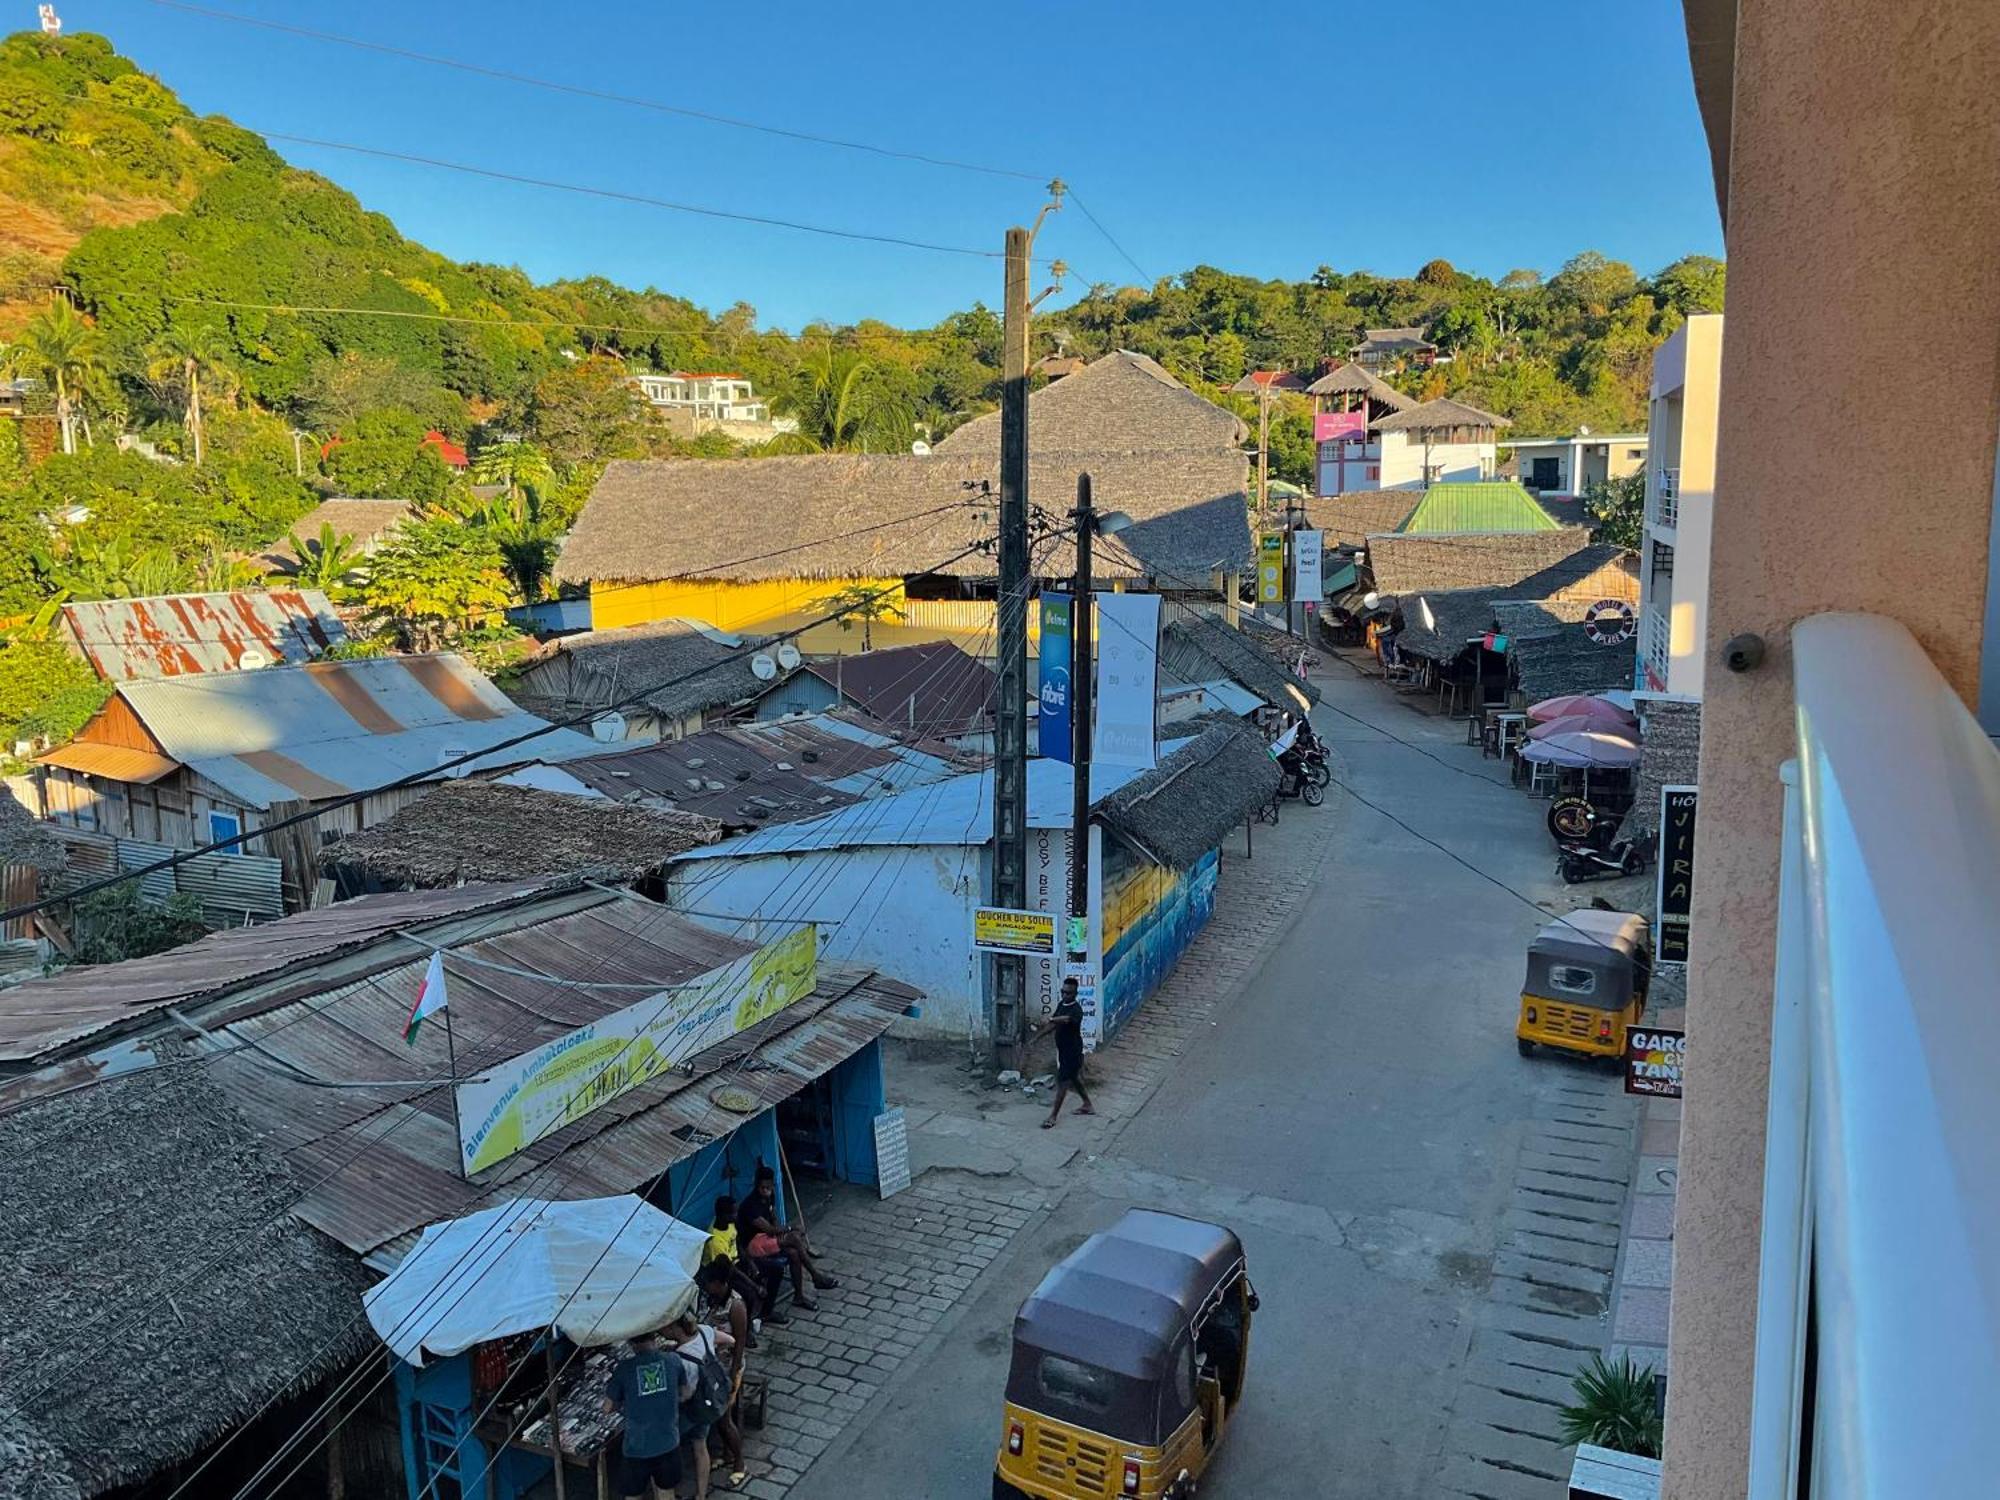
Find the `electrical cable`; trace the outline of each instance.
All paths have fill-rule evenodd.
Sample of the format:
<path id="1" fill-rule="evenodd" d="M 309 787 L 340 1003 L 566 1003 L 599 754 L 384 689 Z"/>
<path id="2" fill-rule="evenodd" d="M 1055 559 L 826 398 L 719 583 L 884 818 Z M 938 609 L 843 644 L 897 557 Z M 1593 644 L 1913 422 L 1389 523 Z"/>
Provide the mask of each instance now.
<path id="1" fill-rule="evenodd" d="M 529 75 L 302 26 L 193 4 L 183 0 L 148 0 L 156 6 L 241 25 L 250 26 L 466 72 L 506 82 L 689 118 L 712 124 L 925 165 L 1035 182 L 1047 181 L 1050 176 L 880 146 L 718 114 L 656 100 L 555 81 Z"/>
<path id="2" fill-rule="evenodd" d="M 1071 187 L 1066 194 L 1068 201 L 1074 204 L 1086 219 L 1139 276 L 1144 287 L 1149 288 L 1157 284 L 1087 206 Z"/>
<path id="3" fill-rule="evenodd" d="M 345 1420 L 344 1416 L 340 1423 L 336 1423 L 334 1428 L 322 1439 L 320 1444 L 316 1444 L 313 1449 L 301 1458 L 299 1464 L 295 1466 L 285 1477 L 280 1483 L 280 1487 L 292 1477 L 305 1462 L 309 1461 L 313 1453 L 317 1452 L 319 1446 L 330 1440 L 337 1432 L 339 1427 Z M 865 899 L 867 894 L 882 877 L 880 873 L 874 879 L 867 883 L 850 904 L 848 910 L 848 916 L 850 919 L 854 911 L 858 909 L 861 901 Z M 755 921 L 762 923 L 776 920 L 791 921 L 800 919 L 798 915 L 798 908 L 796 905 L 791 915 L 783 918 L 775 918 L 767 916 L 753 916 L 742 919 L 743 922 Z M 833 861 L 828 861 L 826 869 L 820 880 L 820 885 L 822 889 L 826 886 L 831 883 L 837 873 L 837 865 Z M 252 1487 L 261 1480 L 264 1475 L 268 1473 L 271 1466 L 267 1464 L 267 1466 L 245 1486 L 243 1490 L 239 1491 L 239 1495 L 246 1495 Z M 925 794 L 931 797 L 934 801 L 937 797 L 942 795 L 942 790 L 947 783 L 945 782 L 938 782 Z M 899 862 L 896 868 L 896 873 L 900 878 L 900 872 L 903 867 L 906 866 L 911 856 L 911 850 L 906 849 Z M 969 838 L 971 826 L 976 822 L 980 808 L 975 807 L 973 817 L 968 823 L 966 832 L 961 841 L 962 843 Z M 313 1419 L 309 1418 L 307 1422 L 301 1424 L 295 1436 L 303 1433 L 310 1426 Z M 370 1392 L 371 1394 L 373 1389 L 378 1388 L 382 1382 L 388 1378 L 388 1371 L 383 1376 L 379 1378 L 371 1388 Z M 878 818 L 882 812 L 886 812 L 886 806 L 888 799 L 880 799 L 885 804 L 883 808 L 877 811 Z M 458 1449 L 455 1447 L 452 1454 L 447 1456 L 443 1463 L 448 1464 L 451 1457 L 455 1456 Z M 799 906 L 805 904 L 806 893 L 802 891 L 800 894 L 800 899 Z M 337 1402 L 339 1392 L 333 1394 L 329 1399 L 329 1403 L 333 1403 Z M 608 1242 L 603 1253 L 601 1251 L 598 1259 L 601 1262 L 603 1255 L 609 1251 L 610 1245 Z M 638 1210 L 636 1205 L 631 1215 L 628 1215 L 628 1224 L 631 1218 L 636 1217 Z M 487 1412 L 480 1413 L 480 1419 L 482 1421 Z M 492 1402 L 488 1403 L 487 1411 L 491 1411 Z M 284 1450 L 282 1448 L 279 1455 L 274 1455 L 280 1459 Z M 497 1401 L 499 1392 L 496 1392 L 493 1400 Z M 430 1491 L 431 1485 L 426 1485 L 426 1493 Z M 812 920 L 817 921 L 817 919 L 809 918 L 804 918 L 804 920 Z M 571 1358 L 574 1359 L 577 1354 L 572 1354 Z M 601 1139 L 602 1134 L 601 1132 L 597 1139 Z M 556 1376 L 560 1376 L 561 1371 L 559 1370 Z M 462 1446 L 463 1440 L 462 1438 L 459 1446 Z M 989 701 L 992 696 L 989 692 Z M 886 899 L 886 890 L 883 898 Z M 934 677 L 937 673 L 930 674 Z M 466 1288 L 469 1294 L 470 1288 Z M 557 1316 L 560 1317 L 560 1309 Z M 477 1420 L 473 1425 L 477 1426 Z M 289 1449 L 289 1443 L 285 1446 Z M 564 1368 L 568 1367 L 566 1362 Z M 746 1054 L 746 1061 L 749 1054 Z M 949 664 L 949 658 L 946 663 Z M 564 1305 L 567 1306 L 567 1300 Z M 443 1471 L 440 1467 L 440 1473 Z"/>
<path id="4" fill-rule="evenodd" d="M 299 824 L 314 822 L 332 812 L 382 794 L 436 779 L 443 773 L 530 742 L 561 729 L 573 729 L 605 714 L 698 678 L 728 663 L 717 661 L 639 689 L 593 709 L 443 760 L 436 766 L 376 786 L 344 794 L 252 830 L 177 852 L 133 869 L 87 883 L 60 896 L 47 897 L 0 912 L 0 922 L 19 919 L 65 901 L 72 901 L 118 884 L 143 877 Z M 811 621 L 771 636 L 766 645 L 776 645 L 865 608 L 904 585 L 898 582 L 860 596 Z M 937 572 L 992 545 L 991 537 L 978 541 L 923 571 Z"/>

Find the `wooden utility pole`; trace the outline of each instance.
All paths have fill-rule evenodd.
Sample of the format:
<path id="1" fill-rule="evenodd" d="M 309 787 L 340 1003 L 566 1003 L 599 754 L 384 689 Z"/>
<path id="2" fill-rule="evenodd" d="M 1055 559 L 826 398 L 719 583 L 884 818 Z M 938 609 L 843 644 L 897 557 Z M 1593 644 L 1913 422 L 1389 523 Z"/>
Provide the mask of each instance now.
<path id="1" fill-rule="evenodd" d="M 1051 198 L 1031 228 L 1011 227 L 1005 236 L 997 614 L 997 705 L 994 748 L 993 905 L 1018 910 L 1027 906 L 1027 614 L 1030 593 L 1028 515 L 1028 374 L 1031 254 L 1034 237 L 1047 213 L 1060 204 L 1061 183 L 1050 183 Z M 1026 968 L 1021 955 L 995 955 L 992 1037 L 996 1056 L 1009 1057 L 1026 1041 Z"/>
<path id="2" fill-rule="evenodd" d="M 1027 381 L 1031 230 L 1015 226 L 1006 232 L 1003 319 L 1003 379 L 1001 418 L 997 625 L 998 706 L 995 721 L 995 767 L 993 903 L 1002 908 L 1023 909 L 1027 903 L 1026 777 L 1027 773 L 1027 611 L 1029 586 Z M 993 1037 L 996 1056 L 1008 1055 L 1024 1039 L 1025 960 L 1017 954 L 995 955 Z"/>

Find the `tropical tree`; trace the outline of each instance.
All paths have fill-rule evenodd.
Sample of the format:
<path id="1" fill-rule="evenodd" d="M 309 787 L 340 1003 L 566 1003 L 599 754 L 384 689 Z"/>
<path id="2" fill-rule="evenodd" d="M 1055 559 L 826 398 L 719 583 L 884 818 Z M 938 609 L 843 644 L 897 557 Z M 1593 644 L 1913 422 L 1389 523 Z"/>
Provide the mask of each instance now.
<path id="1" fill-rule="evenodd" d="M 513 596 L 497 541 L 489 529 L 439 518 L 406 522 L 373 556 L 360 594 L 371 615 L 382 626 L 393 628 L 407 648 L 418 651 L 437 651 L 463 633 L 502 615 Z"/>
<path id="2" fill-rule="evenodd" d="M 213 386 L 226 378 L 224 363 L 231 346 L 212 325 L 170 323 L 150 348 L 147 373 L 156 380 L 171 381 L 177 389 L 183 406 L 183 422 L 191 437 L 194 466 L 201 467 L 205 451 L 205 434 L 202 401 L 202 382 L 206 376 Z"/>
<path id="3" fill-rule="evenodd" d="M 74 454 L 79 397 L 101 361 L 102 344 L 94 328 L 65 301 L 55 301 L 29 322 L 7 354 L 11 372 L 43 380 L 54 392 L 64 454 Z"/>
<path id="4" fill-rule="evenodd" d="M 317 537 L 311 544 L 302 540 L 295 531 L 287 531 L 287 542 L 298 561 L 292 575 L 301 586 L 333 592 L 342 591 L 350 584 L 366 556 L 351 536 L 338 533 L 332 522 L 323 522 Z"/>
<path id="5" fill-rule="evenodd" d="M 1598 540 L 1622 547 L 1637 549 L 1642 545 L 1644 530 L 1644 474 L 1636 473 L 1625 477 L 1593 482 L 1584 495 L 1584 509 L 1596 525 Z"/>
<path id="6" fill-rule="evenodd" d="M 798 418 L 798 430 L 778 446 L 805 451 L 897 451 L 909 442 L 911 414 L 879 368 L 856 350 L 826 341 L 808 349 L 791 388 L 778 399 L 781 410 Z"/>
<path id="7" fill-rule="evenodd" d="M 230 592 L 255 585 L 262 576 L 257 568 L 219 543 L 211 541 L 204 546 L 194 565 L 194 584 L 198 591 L 215 593 Z"/>
<path id="8" fill-rule="evenodd" d="M 556 482 L 555 470 L 546 453 L 537 445 L 523 441 L 511 441 L 492 445 L 482 450 L 472 464 L 472 478 L 477 484 L 504 484 L 509 505 L 517 519 L 526 520 L 530 494 L 538 496 L 553 488 Z"/>
<path id="9" fill-rule="evenodd" d="M 862 652 L 872 651 L 872 627 L 878 621 L 902 621 L 906 613 L 892 601 L 891 592 L 878 585 L 856 583 L 812 601 L 812 608 L 823 613 L 840 612 L 837 623 L 843 634 L 860 625 Z"/>

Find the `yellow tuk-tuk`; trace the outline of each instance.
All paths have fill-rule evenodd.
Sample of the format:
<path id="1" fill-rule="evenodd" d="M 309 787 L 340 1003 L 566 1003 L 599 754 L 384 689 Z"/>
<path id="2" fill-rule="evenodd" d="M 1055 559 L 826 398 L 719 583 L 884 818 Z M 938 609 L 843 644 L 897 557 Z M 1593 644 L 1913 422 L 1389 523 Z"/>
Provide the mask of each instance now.
<path id="1" fill-rule="evenodd" d="M 1640 1023 L 1653 966 L 1648 922 L 1637 914 L 1584 908 L 1544 925 L 1530 944 L 1516 1030 L 1518 1050 L 1526 1057 L 1538 1044 L 1597 1057 L 1616 1057 L 1623 1052 L 1625 1025 Z"/>
<path id="2" fill-rule="evenodd" d="M 1186 1500 L 1242 1399 L 1256 1296 L 1248 1280 L 1241 1242 L 1228 1228 L 1164 1212 L 1134 1209 L 1051 1269 L 1017 1315 L 1000 1445 L 992 1491 L 995 1500 L 1071 1500 L 1075 1497 L 1137 1497 L 1141 1500 Z"/>

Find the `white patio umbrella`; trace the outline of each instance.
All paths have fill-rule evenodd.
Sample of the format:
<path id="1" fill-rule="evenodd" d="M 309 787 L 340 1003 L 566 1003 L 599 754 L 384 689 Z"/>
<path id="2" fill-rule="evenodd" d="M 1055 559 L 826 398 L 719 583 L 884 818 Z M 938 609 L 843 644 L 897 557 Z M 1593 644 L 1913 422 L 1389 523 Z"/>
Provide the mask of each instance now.
<path id="1" fill-rule="evenodd" d="M 384 1343 L 404 1361 L 421 1366 L 426 1352 L 447 1356 L 500 1336 L 554 1328 L 579 1345 L 608 1344 L 663 1325 L 686 1307 L 696 1291 L 693 1278 L 706 1244 L 706 1234 L 627 1194 L 606 1198 L 563 1201 L 520 1199 L 431 1227 L 388 1277 L 363 1296 L 367 1316 Z"/>
<path id="2" fill-rule="evenodd" d="M 1520 757 L 1527 761 L 1544 761 L 1558 766 L 1575 769 L 1628 769 L 1638 765 L 1642 757 L 1641 747 L 1627 739 L 1606 733 L 1587 731 L 1571 731 L 1528 742 L 1520 748 Z"/>

